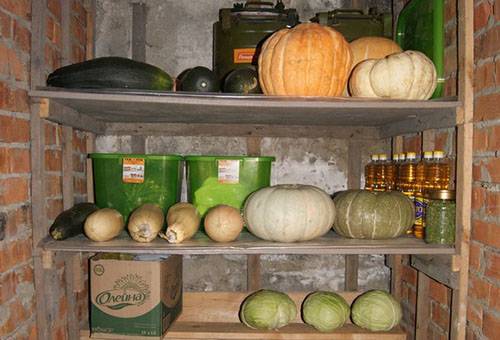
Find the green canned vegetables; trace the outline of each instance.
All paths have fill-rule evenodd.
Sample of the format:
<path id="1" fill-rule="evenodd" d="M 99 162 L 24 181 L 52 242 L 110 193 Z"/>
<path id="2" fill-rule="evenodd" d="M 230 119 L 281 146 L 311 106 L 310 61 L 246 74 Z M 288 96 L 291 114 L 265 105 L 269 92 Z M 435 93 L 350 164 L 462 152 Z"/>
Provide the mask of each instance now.
<path id="1" fill-rule="evenodd" d="M 449 245 L 453 245 L 455 242 L 456 218 L 456 214 L 455 191 L 451 190 L 434 190 L 428 192 L 429 202 L 426 209 L 426 217 L 425 240 L 428 243 Z"/>

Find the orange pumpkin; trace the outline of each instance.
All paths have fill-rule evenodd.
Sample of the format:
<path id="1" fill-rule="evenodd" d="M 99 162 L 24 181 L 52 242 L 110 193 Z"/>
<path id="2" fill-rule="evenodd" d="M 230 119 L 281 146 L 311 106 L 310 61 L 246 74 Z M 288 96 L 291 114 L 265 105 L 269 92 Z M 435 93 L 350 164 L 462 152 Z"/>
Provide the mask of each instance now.
<path id="1" fill-rule="evenodd" d="M 267 95 L 313 96 L 337 96 L 341 95 L 346 85 L 352 62 L 352 55 L 349 44 L 341 34 L 332 28 L 314 23 L 302 23 L 290 29 L 286 28 L 276 32 L 264 42 L 259 58 L 258 66 L 259 70 L 259 79 L 263 92 Z"/>
<path id="2" fill-rule="evenodd" d="M 381 59 L 391 54 L 403 52 L 398 44 L 392 40 L 387 38 L 379 37 L 362 37 L 351 42 L 350 45 L 352 52 L 353 56 L 353 60 L 352 67 L 353 68 L 359 63 L 367 59 Z"/>

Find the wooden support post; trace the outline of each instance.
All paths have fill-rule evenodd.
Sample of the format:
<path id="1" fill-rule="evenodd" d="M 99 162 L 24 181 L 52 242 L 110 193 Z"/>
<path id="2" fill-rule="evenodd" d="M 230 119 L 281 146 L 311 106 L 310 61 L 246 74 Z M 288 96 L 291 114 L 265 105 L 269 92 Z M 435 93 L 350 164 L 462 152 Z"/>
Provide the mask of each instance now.
<path id="1" fill-rule="evenodd" d="M 86 164 L 87 194 L 87 201 L 90 202 L 94 202 L 94 190 L 93 175 L 92 160 L 89 158 L 87 158 Z M 87 154 L 94 152 L 95 146 L 95 137 L 93 133 L 87 133 L 86 144 L 86 150 Z"/>
<path id="2" fill-rule="evenodd" d="M 429 294 L 430 278 L 422 272 L 418 272 L 417 298 L 416 321 L 416 331 L 415 336 L 417 340 L 428 340 L 428 328 L 431 314 Z"/>
<path id="3" fill-rule="evenodd" d="M 132 59 L 137 61 L 144 62 L 146 61 L 146 34 L 147 12 L 147 8 L 145 3 L 141 2 L 132 3 Z"/>
<path id="4" fill-rule="evenodd" d="M 86 17 L 86 60 L 93 59 L 95 56 L 95 30 L 96 8 L 96 0 L 85 0 L 84 6 L 85 6 L 87 12 Z"/>
<path id="5" fill-rule="evenodd" d="M 349 189 L 359 189 L 361 184 L 361 166 L 362 168 L 361 159 L 361 147 L 358 141 L 350 140 L 348 146 L 348 174 L 347 185 Z M 359 259 L 359 255 L 345 255 L 345 278 L 344 287 L 345 291 L 358 291 L 358 281 Z"/>
<path id="6" fill-rule="evenodd" d="M 252 291 L 257 290 L 261 288 L 261 270 L 260 255 L 247 255 L 247 290 Z M 247 137 L 247 156 L 261 156 L 261 137 Z"/>

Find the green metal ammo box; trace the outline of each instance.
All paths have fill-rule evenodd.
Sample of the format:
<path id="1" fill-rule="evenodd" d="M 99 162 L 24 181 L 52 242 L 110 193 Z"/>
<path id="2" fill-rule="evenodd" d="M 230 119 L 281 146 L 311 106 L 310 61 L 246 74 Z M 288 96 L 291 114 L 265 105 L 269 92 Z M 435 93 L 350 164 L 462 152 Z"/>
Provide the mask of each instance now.
<path id="1" fill-rule="evenodd" d="M 315 17 L 310 21 L 315 22 L 332 27 L 344 35 L 345 38 L 350 42 L 358 38 L 368 36 L 378 36 L 392 38 L 392 15 L 389 13 L 378 13 L 377 8 L 370 8 L 367 13 L 359 9 L 336 9 L 332 11 L 317 13 Z"/>
<path id="2" fill-rule="evenodd" d="M 270 35 L 281 28 L 295 26 L 299 21 L 298 15 L 295 9 L 285 9 L 281 0 L 279 0 L 275 6 L 272 2 L 248 1 L 244 4 L 235 4 L 233 8 L 224 8 L 219 10 L 219 21 L 214 24 L 213 49 L 213 69 L 220 80 L 233 70 L 239 67 L 244 67 L 251 64 L 256 65 L 259 49 L 264 40 Z"/>

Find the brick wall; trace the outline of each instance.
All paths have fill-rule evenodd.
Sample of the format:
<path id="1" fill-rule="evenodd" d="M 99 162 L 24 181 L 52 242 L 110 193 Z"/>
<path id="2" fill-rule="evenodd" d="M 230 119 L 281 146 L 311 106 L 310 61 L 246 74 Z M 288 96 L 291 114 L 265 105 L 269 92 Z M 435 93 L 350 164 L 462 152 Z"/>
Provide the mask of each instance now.
<path id="1" fill-rule="evenodd" d="M 36 339 L 36 318 L 34 278 L 32 257 L 33 253 L 31 204 L 30 127 L 30 110 L 28 94 L 30 83 L 31 20 L 31 0 L 0 1 L 0 203 L 0 339 Z M 62 142 L 61 127 L 56 124 L 45 122 L 44 126 L 45 154 L 45 186 L 47 221 L 46 225 L 35 224 L 35 228 L 47 228 L 62 209 Z M 45 62 L 45 75 L 62 65 L 61 5 L 63 0 L 47 0 L 46 37 L 44 50 Z M 62 259 L 57 259 L 54 272 L 54 283 L 48 293 L 52 298 L 49 308 L 53 333 L 51 339 L 67 339 L 67 313 L 68 303 L 65 288 L 64 269 Z M 85 55 L 86 35 L 86 12 L 83 6 L 83 0 L 71 0 L 71 29 L 72 35 L 71 62 L 82 61 Z M 74 192 L 76 201 L 86 201 L 86 134 L 75 130 L 73 137 L 74 153 L 73 163 L 74 169 Z M 87 319 L 87 292 L 83 291 L 77 298 L 79 320 L 85 323 Z"/>

